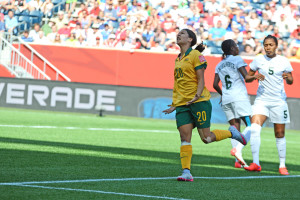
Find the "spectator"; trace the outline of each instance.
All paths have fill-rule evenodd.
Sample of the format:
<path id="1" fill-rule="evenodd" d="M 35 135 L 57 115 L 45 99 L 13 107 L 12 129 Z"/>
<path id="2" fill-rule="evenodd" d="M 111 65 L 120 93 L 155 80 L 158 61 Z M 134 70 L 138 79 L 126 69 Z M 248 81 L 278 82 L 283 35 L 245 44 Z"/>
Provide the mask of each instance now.
<path id="1" fill-rule="evenodd" d="M 4 20 L 5 24 L 5 27 L 6 31 L 10 32 L 8 33 L 13 33 L 15 35 L 17 34 L 17 30 L 15 28 L 18 24 L 17 18 L 14 16 L 14 12 L 11 10 L 9 10 L 8 13 L 7 17 L 6 15 Z"/>
<path id="2" fill-rule="evenodd" d="M 49 42 L 47 38 L 46 36 L 45 38 L 44 32 L 40 30 L 38 33 L 38 37 L 34 40 L 35 43 L 44 44 L 48 44 Z"/>
<path id="3" fill-rule="evenodd" d="M 81 3 L 80 6 L 79 11 L 78 9 L 77 14 L 80 18 L 81 17 L 83 12 L 84 10 L 87 14 L 88 12 L 88 10 L 85 3 Z"/>
<path id="4" fill-rule="evenodd" d="M 161 1 L 159 5 L 158 5 L 156 9 L 157 9 L 157 12 L 158 16 L 163 16 L 167 13 L 169 13 L 169 8 L 166 6 L 165 1 Z"/>
<path id="5" fill-rule="evenodd" d="M 110 26 L 112 26 L 115 31 L 118 27 L 118 23 L 117 18 L 118 20 L 117 12 L 114 8 L 113 10 L 113 4 L 111 1 L 108 5 L 108 8 L 104 10 L 105 19 L 106 17 L 107 19 L 107 20 Z"/>
<path id="6" fill-rule="evenodd" d="M 54 5 L 53 4 L 51 1 L 52 0 L 45 0 L 43 4 L 42 2 L 41 8 L 40 8 L 43 13 L 45 17 L 51 18 L 52 16 L 52 9 Z"/>
<path id="7" fill-rule="evenodd" d="M 147 24 L 145 30 L 142 34 L 141 42 L 143 47 L 146 49 L 150 49 L 151 47 L 151 45 L 154 39 L 154 33 L 151 29 L 151 27 L 148 23 L 148 26 Z"/>
<path id="8" fill-rule="evenodd" d="M 271 34 L 267 29 L 266 31 L 266 27 L 262 24 L 259 25 L 259 30 L 256 30 L 255 34 L 255 38 L 257 39 L 262 43 L 264 39 L 267 35 Z"/>
<path id="9" fill-rule="evenodd" d="M 249 44 L 253 49 L 255 46 L 255 42 L 253 36 L 252 38 L 252 34 L 251 31 L 248 31 L 246 36 L 245 37 L 245 44 Z"/>
<path id="10" fill-rule="evenodd" d="M 92 18 L 95 18 L 99 15 L 100 11 L 100 9 L 98 1 L 94 1 L 94 7 L 90 10 L 89 14 L 92 16 L 94 17 Z"/>
<path id="11" fill-rule="evenodd" d="M 105 41 L 104 44 L 105 47 L 111 48 L 115 47 L 116 43 L 115 38 L 117 37 L 113 34 L 111 34 L 108 36 L 108 40 Z"/>
<path id="12" fill-rule="evenodd" d="M 176 43 L 176 41 L 174 40 L 170 40 L 165 44 L 166 46 L 166 48 L 168 52 L 180 52 L 180 49 Z"/>
<path id="13" fill-rule="evenodd" d="M 51 33 L 50 33 L 47 35 L 46 35 L 48 39 L 50 42 L 54 42 L 55 38 L 55 36 L 56 36 L 58 32 L 56 24 L 55 26 L 54 24 L 51 28 Z"/>
<path id="14" fill-rule="evenodd" d="M 39 41 L 40 35 L 39 37 L 40 26 L 37 22 L 35 25 L 34 23 L 34 29 L 32 30 L 30 30 L 29 34 L 29 38 L 30 36 L 32 38 L 34 42 Z"/>
<path id="15" fill-rule="evenodd" d="M 75 28 L 77 28 L 75 27 L 79 24 L 81 27 L 81 24 L 78 20 L 78 15 L 75 13 L 72 14 L 72 19 L 73 20 L 69 21 L 69 26 L 71 30 L 71 31 Z"/>
<path id="16" fill-rule="evenodd" d="M 103 44 L 103 40 L 102 35 L 99 30 L 99 27 L 98 26 L 94 24 L 92 27 L 92 31 L 89 31 L 87 37 L 87 42 L 89 46 L 96 46 L 97 42 L 96 40 L 98 40 L 95 38 L 99 38 L 99 41 L 101 45 Z"/>
<path id="17" fill-rule="evenodd" d="M 130 43 L 129 43 L 127 38 L 125 38 L 127 37 L 123 38 L 117 43 L 115 47 L 119 49 L 130 49 L 131 48 Z"/>
<path id="18" fill-rule="evenodd" d="M 160 45 L 159 41 L 155 41 L 154 44 L 150 49 L 152 51 L 158 52 L 162 52 L 165 51 L 164 47 L 161 45 Z"/>
<path id="19" fill-rule="evenodd" d="M 291 55 L 287 57 L 290 59 L 296 59 L 300 59 L 300 57 L 298 58 L 297 55 L 297 48 L 292 48 L 290 54 Z"/>
<path id="20" fill-rule="evenodd" d="M 63 41 L 65 41 L 70 35 L 71 31 L 68 25 L 68 22 L 65 22 L 64 26 L 58 30 L 58 33 Z"/>
<path id="21" fill-rule="evenodd" d="M 105 24 L 104 26 L 104 30 L 103 30 L 100 32 L 102 36 L 104 41 L 108 39 L 108 37 L 111 33 L 111 29 L 110 31 L 108 24 Z"/>
<path id="22" fill-rule="evenodd" d="M 216 10 L 221 10 L 222 8 L 220 4 L 215 0 L 210 0 L 212 1 L 206 1 L 204 5 L 204 10 L 205 10 L 209 13 L 215 13 L 218 11 Z"/>
<path id="23" fill-rule="evenodd" d="M 296 28 L 291 34 L 290 37 L 293 39 L 297 37 L 298 35 L 299 32 L 300 34 L 300 22 L 298 22 L 297 26 L 297 30 Z"/>
<path id="24" fill-rule="evenodd" d="M 137 38 L 131 41 L 130 44 L 130 49 L 140 49 L 141 47 L 141 43 L 139 38 L 137 36 Z"/>
<path id="25" fill-rule="evenodd" d="M 63 26 L 64 28 L 64 24 L 69 22 L 65 19 L 64 14 L 64 12 L 63 11 L 59 11 L 57 14 L 57 17 L 55 18 L 54 19 L 56 25 L 58 30 L 62 28 Z"/>
<path id="26" fill-rule="evenodd" d="M 278 27 L 275 26 L 273 30 L 273 34 L 271 34 L 277 38 L 277 39 L 282 38 L 282 36 L 279 32 L 279 31 Z"/>
<path id="27" fill-rule="evenodd" d="M 76 38 L 76 34 L 75 33 L 71 33 L 69 38 L 65 41 L 65 45 L 70 46 L 76 46 L 78 41 Z"/>
<path id="28" fill-rule="evenodd" d="M 90 19 L 90 15 L 89 17 L 88 14 L 84 9 L 82 12 L 81 18 L 80 16 L 79 21 L 81 24 L 82 28 L 86 26 L 90 27 L 90 26 L 92 22 L 91 17 Z"/>
<path id="29" fill-rule="evenodd" d="M 179 17 L 179 12 L 180 12 L 178 8 L 178 3 L 177 1 L 173 1 L 171 5 L 172 5 L 172 8 L 169 13 L 170 14 L 173 21 L 177 21 Z"/>
<path id="30" fill-rule="evenodd" d="M 55 44 L 62 44 L 62 42 L 61 37 L 59 33 L 57 33 L 53 42 Z"/>
<path id="31" fill-rule="evenodd" d="M 67 13 L 69 10 L 72 14 L 74 10 L 77 2 L 77 0 L 66 0 L 66 6 L 65 4 L 66 7 L 65 9 Z"/>
<path id="32" fill-rule="evenodd" d="M 241 51 L 240 55 L 243 56 L 255 56 L 255 54 L 252 47 L 248 44 L 246 44 L 243 51 Z"/>
<path id="33" fill-rule="evenodd" d="M 258 27 L 260 25 L 261 21 L 258 17 L 257 13 L 254 11 L 253 10 L 250 14 L 250 16 L 245 19 L 248 21 L 248 22 L 250 26 L 250 29 L 251 31 L 255 31 Z"/>
<path id="34" fill-rule="evenodd" d="M 159 25 L 154 31 L 154 37 L 153 41 L 154 41 L 156 48 L 157 46 L 157 42 L 159 46 L 164 46 L 166 38 L 166 34 Z"/>
<path id="35" fill-rule="evenodd" d="M 290 46 L 290 48 L 298 48 L 296 49 L 300 48 L 300 33 L 298 33 L 297 37 L 291 41 Z"/>
<path id="36" fill-rule="evenodd" d="M 30 36 L 29 38 L 29 33 L 26 29 L 23 33 L 23 36 L 22 34 L 21 39 L 25 42 L 33 42 L 33 40 Z"/>
<path id="37" fill-rule="evenodd" d="M 78 37 L 77 43 L 76 41 L 76 46 L 79 47 L 83 47 L 87 46 L 87 44 L 84 37 L 81 35 Z"/>
<path id="38" fill-rule="evenodd" d="M 218 21 L 216 27 L 215 27 L 211 29 L 210 28 L 209 35 L 209 40 L 214 42 L 216 45 L 220 46 L 221 42 L 225 39 L 226 30 L 223 28 L 222 27 L 222 22 L 220 21 Z"/>
<path id="39" fill-rule="evenodd" d="M 41 28 L 41 29 L 44 33 L 46 37 L 49 33 L 53 32 L 52 31 L 52 26 L 56 25 L 55 24 L 54 20 L 50 19 L 47 24 L 46 22 Z"/>
<path id="40" fill-rule="evenodd" d="M 290 33 L 289 26 L 289 20 L 287 19 L 285 14 L 281 14 L 280 17 L 280 19 L 276 21 L 276 26 L 277 26 L 279 31 L 282 35 L 282 36 L 286 38 L 289 37 Z"/>

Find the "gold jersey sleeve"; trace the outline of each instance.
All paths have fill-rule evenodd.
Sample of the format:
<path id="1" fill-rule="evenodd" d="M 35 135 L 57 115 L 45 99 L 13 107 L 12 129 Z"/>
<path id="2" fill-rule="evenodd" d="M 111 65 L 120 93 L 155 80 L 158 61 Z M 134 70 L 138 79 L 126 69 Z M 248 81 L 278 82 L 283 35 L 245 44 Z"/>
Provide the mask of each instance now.
<path id="1" fill-rule="evenodd" d="M 189 101 L 193 99 L 197 91 L 198 82 L 197 77 L 196 70 L 207 67 L 207 62 L 202 54 L 198 51 L 190 48 L 181 59 L 178 56 L 175 62 L 174 77 L 173 100 L 172 106 L 176 106 L 174 107 L 185 105 Z M 211 95 L 207 88 L 206 89 L 205 85 L 203 91 L 199 99 L 195 102 L 206 101 L 210 99 Z"/>

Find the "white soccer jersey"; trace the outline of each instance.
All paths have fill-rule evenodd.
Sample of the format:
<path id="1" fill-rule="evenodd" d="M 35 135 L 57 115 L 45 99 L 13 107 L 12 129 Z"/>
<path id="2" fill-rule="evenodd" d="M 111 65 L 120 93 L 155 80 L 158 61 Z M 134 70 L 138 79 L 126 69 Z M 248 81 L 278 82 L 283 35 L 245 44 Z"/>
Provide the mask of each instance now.
<path id="1" fill-rule="evenodd" d="M 259 81 L 259 85 L 257 91 L 257 95 L 256 100 L 259 100 L 273 102 L 280 100 L 286 100 L 286 94 L 284 88 L 284 84 L 282 74 L 285 72 L 292 72 L 293 70 L 291 65 L 288 59 L 282 56 L 278 55 L 277 54 L 274 58 L 270 58 L 265 55 L 259 55 L 250 63 L 250 67 L 253 71 L 257 71 L 261 74 L 265 76 L 265 80 L 261 81 Z"/>
<path id="2" fill-rule="evenodd" d="M 222 104 L 224 105 L 232 102 L 243 101 L 249 101 L 247 91 L 243 77 L 238 70 L 241 67 L 247 66 L 247 65 L 240 56 L 235 56 L 229 55 L 216 66 L 215 73 L 218 74 L 222 83 Z"/>

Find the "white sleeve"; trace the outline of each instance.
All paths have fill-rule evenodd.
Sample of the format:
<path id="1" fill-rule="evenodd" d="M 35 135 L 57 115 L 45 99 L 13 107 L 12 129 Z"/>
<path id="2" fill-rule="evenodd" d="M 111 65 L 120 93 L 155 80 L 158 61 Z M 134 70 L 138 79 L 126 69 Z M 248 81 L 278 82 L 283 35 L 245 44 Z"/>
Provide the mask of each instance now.
<path id="1" fill-rule="evenodd" d="M 249 65 L 251 70 L 256 71 L 258 70 L 258 65 L 256 59 L 256 57 Z"/>
<path id="2" fill-rule="evenodd" d="M 285 72 L 292 72 L 293 70 L 293 69 L 289 60 L 287 59 L 286 58 Z"/>
<path id="3" fill-rule="evenodd" d="M 215 73 L 217 73 L 218 75 L 219 71 L 219 66 L 221 62 L 219 63 L 218 63 L 215 69 Z"/>
<path id="4" fill-rule="evenodd" d="M 236 60 L 237 68 L 239 68 L 247 66 L 247 62 L 246 64 L 245 61 L 239 56 L 238 55 Z"/>

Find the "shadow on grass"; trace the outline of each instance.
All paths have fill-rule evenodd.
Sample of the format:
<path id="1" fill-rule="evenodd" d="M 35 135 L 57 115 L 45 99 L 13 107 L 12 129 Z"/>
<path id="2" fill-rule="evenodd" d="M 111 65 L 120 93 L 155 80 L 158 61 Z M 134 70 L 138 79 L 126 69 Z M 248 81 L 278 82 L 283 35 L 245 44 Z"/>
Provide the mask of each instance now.
<path id="1" fill-rule="evenodd" d="M 75 151 L 82 150 L 98 151 L 99 155 L 93 156 L 50 152 L 45 152 L 25 150 L 1 149 L 0 153 L 2 165 L 0 172 L 0 176 L 1 182 L 5 182 L 43 180 L 93 179 L 101 178 L 144 177 L 173 177 L 179 175 L 181 168 L 179 156 L 179 152 L 175 153 L 136 149 L 132 148 L 124 148 L 101 146 L 78 144 L 58 142 L 40 141 L 34 140 L 0 137 L 0 142 L 19 144 L 26 144 L 39 145 L 47 147 L 67 148 Z M 265 175 L 269 175 L 273 173 L 277 173 L 278 167 L 278 162 L 262 162 L 263 171 L 260 173 L 255 173 L 247 172 L 242 169 L 235 169 L 233 166 L 233 158 L 230 158 L 207 155 L 193 155 L 192 162 L 192 171 L 195 176 L 242 176 Z M 122 156 L 115 158 L 101 157 L 101 152 L 117 154 Z M 127 155 L 135 155 L 144 157 L 144 160 L 135 160 L 126 158 Z M 299 165 L 289 165 L 290 172 L 299 168 Z M 167 159 L 171 162 L 161 161 L 158 159 Z M 149 158 L 157 158 L 154 161 Z"/>

